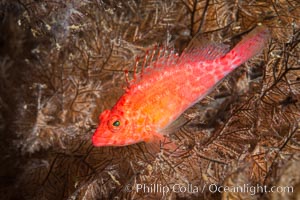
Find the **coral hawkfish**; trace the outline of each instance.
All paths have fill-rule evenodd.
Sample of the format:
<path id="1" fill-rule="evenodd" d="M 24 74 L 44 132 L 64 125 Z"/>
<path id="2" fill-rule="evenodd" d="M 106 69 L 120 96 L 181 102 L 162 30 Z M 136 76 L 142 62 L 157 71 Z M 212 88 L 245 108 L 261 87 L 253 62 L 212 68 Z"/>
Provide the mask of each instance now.
<path id="1" fill-rule="evenodd" d="M 130 84 L 125 92 L 116 103 L 111 110 L 104 110 L 99 117 L 100 123 L 92 138 L 93 145 L 98 147 L 103 146 L 122 146 L 129 145 L 141 142 L 155 142 L 166 139 L 164 132 L 183 112 L 205 97 L 224 77 L 249 59 L 260 53 L 269 37 L 269 32 L 266 27 L 260 26 L 252 31 L 235 46 L 232 50 L 228 51 L 226 46 L 221 44 L 209 44 L 204 47 L 198 48 L 183 52 L 181 56 L 176 56 L 175 54 L 168 58 L 161 57 L 143 72 L 142 77 Z"/>

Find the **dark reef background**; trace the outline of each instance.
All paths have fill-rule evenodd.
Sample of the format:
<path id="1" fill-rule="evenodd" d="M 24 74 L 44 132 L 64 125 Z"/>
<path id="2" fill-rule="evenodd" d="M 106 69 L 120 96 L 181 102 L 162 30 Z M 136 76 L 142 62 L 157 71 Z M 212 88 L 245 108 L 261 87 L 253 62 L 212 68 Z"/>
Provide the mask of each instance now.
<path id="1" fill-rule="evenodd" d="M 137 199 L 300 199 L 300 123 L 300 2 L 296 0 L 242 0 L 124 0 L 0 0 L 0 7 L 0 199 Z M 182 115 L 190 121 L 169 137 L 188 152 L 181 157 L 171 157 L 162 152 L 152 153 L 144 143 L 123 147 L 113 147 L 94 148 L 91 144 L 91 137 L 98 123 L 98 116 L 103 110 L 112 107 L 122 92 L 125 84 L 124 69 L 133 70 L 135 57 L 144 55 L 147 50 L 159 45 L 181 53 L 193 38 L 204 38 L 208 40 L 225 43 L 232 47 L 260 22 L 269 28 L 272 36 L 263 52 L 243 65 L 229 76 L 206 98 L 188 110 Z M 230 186 L 248 184 L 274 186 L 293 186 L 294 193 L 258 193 L 254 195 L 247 193 L 212 193 L 207 190 L 196 193 L 169 193 L 165 196 L 159 193 L 135 192 L 135 186 L 139 184 L 159 184 L 170 187 L 174 184 L 192 184 L 201 188 L 211 183 Z M 129 184 L 133 191 L 126 191 Z"/>

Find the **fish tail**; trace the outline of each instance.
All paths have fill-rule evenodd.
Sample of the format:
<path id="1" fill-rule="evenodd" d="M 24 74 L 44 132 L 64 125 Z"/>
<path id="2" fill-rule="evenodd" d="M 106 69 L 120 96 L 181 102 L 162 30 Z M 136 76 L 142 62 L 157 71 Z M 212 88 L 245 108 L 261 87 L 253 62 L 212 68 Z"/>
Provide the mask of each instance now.
<path id="1" fill-rule="evenodd" d="M 252 31 L 235 46 L 225 57 L 227 57 L 231 62 L 231 68 L 233 69 L 237 67 L 245 62 L 254 56 L 261 52 L 269 38 L 270 34 L 269 29 L 264 26 L 259 26 Z"/>

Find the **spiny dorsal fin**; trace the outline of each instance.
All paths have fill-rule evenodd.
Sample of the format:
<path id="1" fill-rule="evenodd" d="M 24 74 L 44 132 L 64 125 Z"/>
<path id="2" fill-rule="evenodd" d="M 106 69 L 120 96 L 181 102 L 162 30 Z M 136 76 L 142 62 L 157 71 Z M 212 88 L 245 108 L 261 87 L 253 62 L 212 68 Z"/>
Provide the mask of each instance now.
<path id="1" fill-rule="evenodd" d="M 213 43 L 206 43 L 203 38 L 202 41 L 198 39 L 193 39 L 191 42 L 181 55 L 182 56 L 178 56 L 174 49 L 168 49 L 161 47 L 156 46 L 150 51 L 146 51 L 145 55 L 140 58 L 136 58 L 136 59 L 133 71 L 133 75 L 132 80 L 129 81 L 128 75 L 128 71 L 125 71 L 126 80 L 128 89 L 132 85 L 142 80 L 144 76 L 149 74 L 154 71 L 158 70 L 162 70 L 164 67 L 168 67 L 173 66 L 178 64 L 178 65 L 189 62 L 213 60 L 223 56 L 230 50 L 228 45 Z M 138 68 L 140 68 L 138 75 L 137 73 Z"/>
<path id="2" fill-rule="evenodd" d="M 161 70 L 163 67 L 167 67 L 176 64 L 178 61 L 179 57 L 178 55 L 173 48 L 166 48 L 162 46 L 158 47 L 156 44 L 153 49 L 149 50 L 148 49 L 142 57 L 136 57 L 132 73 L 132 77 L 130 81 L 129 79 L 129 75 L 128 70 L 125 70 L 125 76 L 128 88 L 132 85 L 137 83 L 142 80 L 144 75 L 146 75 L 146 76 L 152 72 L 157 70 Z"/>

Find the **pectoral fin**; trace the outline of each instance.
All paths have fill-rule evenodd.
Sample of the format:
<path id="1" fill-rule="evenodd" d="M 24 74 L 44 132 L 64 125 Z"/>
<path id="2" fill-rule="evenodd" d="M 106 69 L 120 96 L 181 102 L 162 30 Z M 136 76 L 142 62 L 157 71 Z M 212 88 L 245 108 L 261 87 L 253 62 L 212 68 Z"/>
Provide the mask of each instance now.
<path id="1" fill-rule="evenodd" d="M 189 151 L 183 150 L 175 143 L 169 139 L 169 137 L 161 135 L 162 134 L 157 133 L 153 133 L 153 137 L 152 140 L 147 143 L 147 148 L 151 153 L 155 154 L 161 152 L 162 150 L 164 154 L 168 156 L 177 157 L 181 156 L 187 153 Z"/>
<path id="2" fill-rule="evenodd" d="M 162 134 L 167 136 L 174 133 L 180 128 L 186 124 L 191 120 L 189 119 L 188 119 L 181 115 L 180 117 L 179 117 L 173 122 L 165 128 L 161 130 L 160 129 L 160 133 L 162 133 Z"/>

